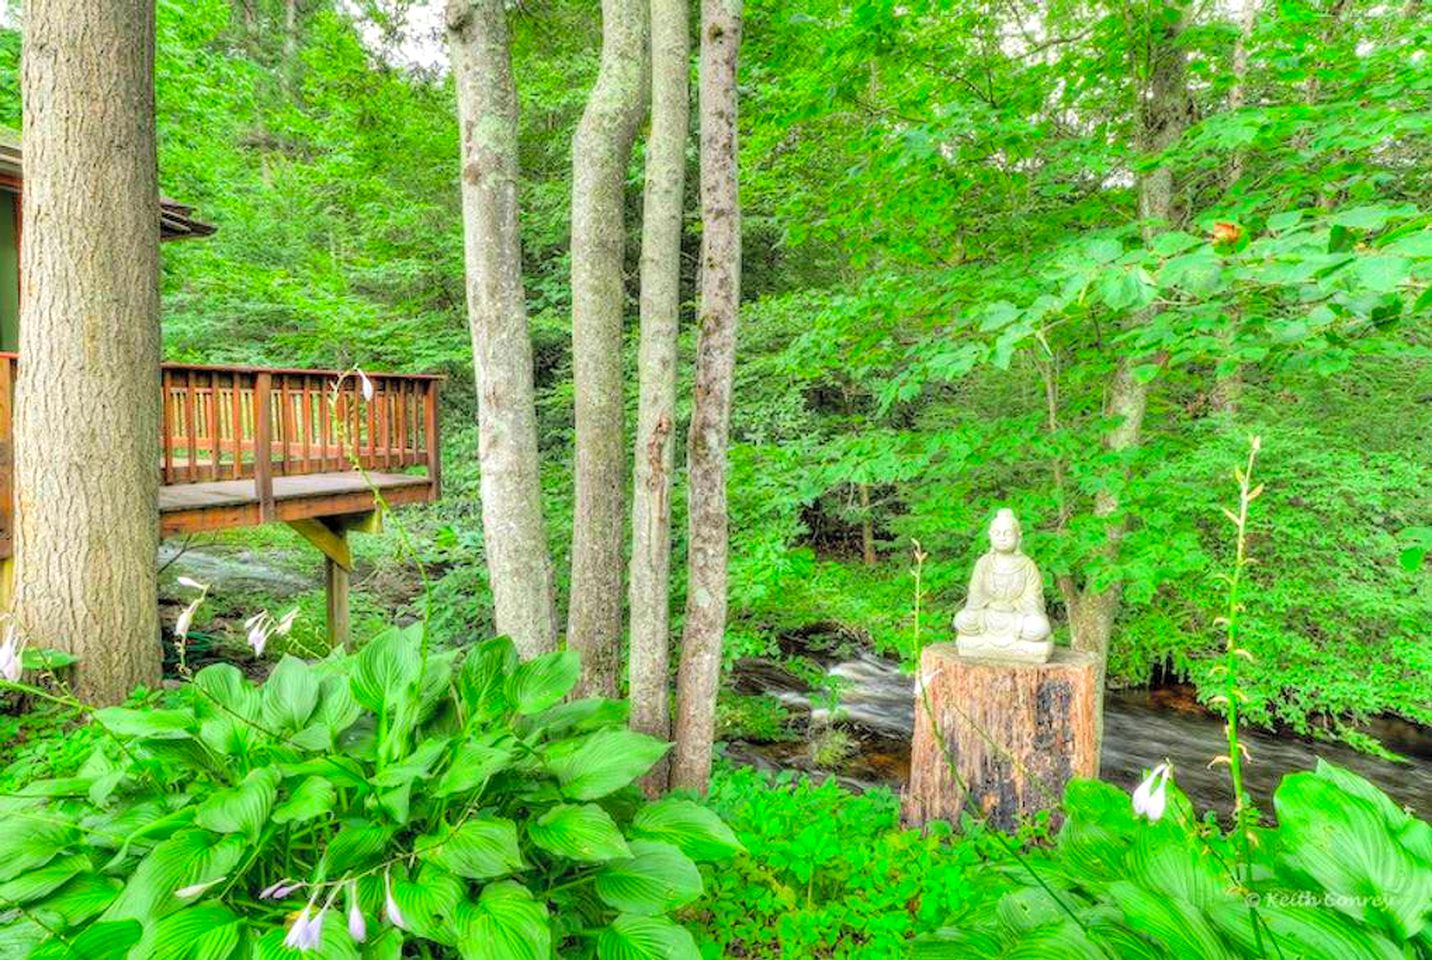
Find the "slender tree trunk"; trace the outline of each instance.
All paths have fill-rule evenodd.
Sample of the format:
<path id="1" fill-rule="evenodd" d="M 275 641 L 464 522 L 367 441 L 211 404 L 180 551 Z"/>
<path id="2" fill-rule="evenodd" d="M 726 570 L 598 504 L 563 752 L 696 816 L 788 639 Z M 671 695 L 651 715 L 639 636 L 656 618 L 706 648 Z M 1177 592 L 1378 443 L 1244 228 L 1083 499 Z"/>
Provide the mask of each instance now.
<path id="1" fill-rule="evenodd" d="M 617 696 L 621 630 L 624 508 L 624 462 L 622 357 L 624 298 L 624 185 L 632 144 L 644 113 L 647 51 L 647 0 L 602 0 L 603 34 L 600 71 L 574 138 L 571 242 L 573 367 L 575 396 L 576 466 L 568 645 L 582 656 L 578 696 Z"/>
<path id="2" fill-rule="evenodd" d="M 22 66 L 24 167 L 22 276 L 19 378 L 15 422 L 17 540 L 16 621 L 27 642 L 78 654 L 77 692 L 94 703 L 117 704 L 136 684 L 157 685 L 161 665 L 156 578 L 160 430 L 158 253 L 159 221 L 154 100 L 155 12 L 153 0 L 31 0 L 26 5 Z"/>
<path id="3" fill-rule="evenodd" d="M 518 220 L 518 105 L 511 69 L 503 0 L 450 0 L 447 9 L 448 38 L 457 95 L 462 152 L 462 186 L 468 305 L 478 399 L 479 445 L 484 541 L 498 633 L 510 636 L 525 659 L 556 649 L 557 627 L 552 566 L 543 513 L 531 343 L 523 288 Z"/>
<path id="4" fill-rule="evenodd" d="M 1180 14 L 1154 40 L 1150 54 L 1147 96 L 1141 98 L 1139 147 L 1147 156 L 1160 154 L 1178 140 L 1188 125 L 1190 108 L 1187 87 L 1186 55 L 1178 42 L 1187 22 L 1187 7 L 1180 3 Z M 1152 361 L 1153 357 L 1122 355 L 1108 391 L 1105 413 L 1116 421 L 1103 440 L 1105 450 L 1116 456 L 1139 446 L 1148 397 L 1148 384 L 1135 377 L 1133 368 Z M 1099 681 L 1102 686 L 1113 629 L 1122 597 L 1119 584 L 1100 590 L 1088 584 L 1069 606 L 1074 649 L 1095 653 L 1099 659 Z M 1180 214 L 1176 207 L 1173 170 L 1165 163 L 1141 175 L 1137 184 L 1139 210 L 1145 243 L 1151 243 L 1161 233 L 1178 224 Z M 1119 513 L 1122 504 L 1117 493 L 1104 490 L 1095 497 L 1094 514 L 1107 520 L 1105 554 L 1109 560 L 1116 558 L 1127 528 L 1127 519 Z M 1152 319 L 1152 310 L 1144 310 L 1132 317 L 1132 325 L 1143 325 Z M 1102 704 L 1095 722 L 1102 737 Z"/>
<path id="5" fill-rule="evenodd" d="M 631 567 L 629 589 L 630 628 L 629 677 L 632 728 L 666 740 L 670 736 L 669 697 L 671 510 L 682 228 L 684 205 L 685 148 L 689 132 L 689 71 L 688 0 L 651 0 L 652 48 L 652 116 L 646 155 L 646 176 L 642 235 L 638 426 L 635 448 Z M 670 764 L 664 759 L 643 780 L 652 794 L 665 791 Z"/>
<path id="6" fill-rule="evenodd" d="M 877 558 L 875 547 L 873 519 L 869 484 L 861 483 L 857 487 L 861 512 L 861 534 L 863 563 L 867 567 L 876 566 Z"/>
<path id="7" fill-rule="evenodd" d="M 727 605 L 728 522 L 726 492 L 727 452 L 740 288 L 741 236 L 737 156 L 737 66 L 742 24 L 741 0 L 702 0 L 700 47 L 701 200 L 703 216 L 701 298 L 692 419 L 688 438 L 689 510 L 688 590 L 678 688 L 673 787 L 705 791 L 709 781 Z"/>

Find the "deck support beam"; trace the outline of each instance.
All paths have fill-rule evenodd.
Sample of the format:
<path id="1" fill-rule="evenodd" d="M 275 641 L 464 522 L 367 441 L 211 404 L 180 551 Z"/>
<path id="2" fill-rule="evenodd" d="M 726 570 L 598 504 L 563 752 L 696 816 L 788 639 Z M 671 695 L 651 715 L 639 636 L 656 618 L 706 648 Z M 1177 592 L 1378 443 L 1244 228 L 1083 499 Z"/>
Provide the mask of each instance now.
<path id="1" fill-rule="evenodd" d="M 327 631 L 330 648 L 349 648 L 350 634 L 350 611 L 349 602 L 350 570 L 342 566 L 331 557 L 325 556 L 326 615 Z"/>
<path id="2" fill-rule="evenodd" d="M 325 558 L 326 623 L 330 648 L 348 647 L 350 639 L 350 577 L 354 564 L 347 536 L 349 529 L 372 530 L 378 521 L 375 511 L 368 513 L 287 521 L 288 525 L 321 551 Z"/>

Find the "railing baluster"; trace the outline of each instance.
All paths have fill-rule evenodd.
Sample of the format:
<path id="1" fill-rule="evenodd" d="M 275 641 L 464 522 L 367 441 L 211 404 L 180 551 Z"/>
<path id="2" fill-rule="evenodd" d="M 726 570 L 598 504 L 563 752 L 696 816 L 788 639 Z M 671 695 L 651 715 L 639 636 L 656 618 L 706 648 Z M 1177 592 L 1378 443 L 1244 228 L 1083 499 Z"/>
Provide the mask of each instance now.
<path id="1" fill-rule="evenodd" d="M 161 382 L 163 411 L 162 415 L 161 436 L 163 464 L 162 477 L 164 483 L 169 484 L 174 482 L 173 448 L 175 440 L 175 405 L 173 399 L 173 376 L 168 370 L 162 372 Z"/>
<path id="2" fill-rule="evenodd" d="M 232 447 L 233 462 L 232 467 L 232 479 L 240 479 L 243 474 L 243 438 L 242 393 L 240 375 L 237 371 L 231 375 Z"/>
<path id="3" fill-rule="evenodd" d="M 286 375 L 280 375 L 281 422 L 280 427 L 282 438 L 281 456 L 282 464 L 282 474 L 287 475 L 291 472 L 292 449 L 295 420 L 293 404 L 294 399 L 290 385 L 290 378 Z"/>
<path id="4" fill-rule="evenodd" d="M 209 416 L 208 421 L 209 425 L 210 441 L 209 445 L 212 457 L 209 473 L 210 480 L 218 480 L 220 475 L 220 463 L 222 455 L 219 420 L 220 391 L 219 386 L 219 373 L 211 372 L 210 379 Z"/>
<path id="5" fill-rule="evenodd" d="M 195 398 L 196 388 L 195 375 L 193 371 L 189 371 L 186 378 L 184 407 L 186 423 L 187 451 L 187 479 L 191 482 L 197 479 L 197 421 L 195 407 Z"/>
<path id="6" fill-rule="evenodd" d="M 432 497 L 436 499 L 440 496 L 441 486 L 441 470 L 439 424 L 439 395 L 440 379 L 428 380 L 425 401 L 425 428 L 427 448 L 427 468 Z"/>
<path id="7" fill-rule="evenodd" d="M 376 413 L 375 406 L 378 396 L 375 388 L 373 398 L 367 401 L 367 442 L 368 454 L 363 466 L 372 470 L 376 465 Z"/>
<path id="8" fill-rule="evenodd" d="M 309 378 L 304 375 L 302 382 L 300 400 L 300 440 L 302 463 L 300 472 L 306 474 L 312 472 L 310 457 L 310 438 L 312 431 L 312 409 L 310 400 L 311 396 Z"/>

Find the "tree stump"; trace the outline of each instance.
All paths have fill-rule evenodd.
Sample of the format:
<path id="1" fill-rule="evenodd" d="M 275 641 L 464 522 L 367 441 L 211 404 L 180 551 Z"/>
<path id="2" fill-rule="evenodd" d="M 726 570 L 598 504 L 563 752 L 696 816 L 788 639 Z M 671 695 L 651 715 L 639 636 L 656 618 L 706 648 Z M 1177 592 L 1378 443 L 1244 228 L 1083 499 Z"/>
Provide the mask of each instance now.
<path id="1" fill-rule="evenodd" d="M 1098 764 L 1095 707 L 1099 695 L 1096 657 L 1057 647 L 1049 663 L 1037 664 L 960 657 L 953 642 L 927 646 L 922 657 L 915 706 L 916 716 L 910 778 L 903 805 L 907 821 L 918 826 L 938 818 L 957 824 L 962 811 L 987 820 L 994 827 L 1008 831 L 1037 810 L 1057 807 L 1070 778 L 1097 776 Z M 928 697 L 928 708 L 919 688 L 922 682 Z"/>

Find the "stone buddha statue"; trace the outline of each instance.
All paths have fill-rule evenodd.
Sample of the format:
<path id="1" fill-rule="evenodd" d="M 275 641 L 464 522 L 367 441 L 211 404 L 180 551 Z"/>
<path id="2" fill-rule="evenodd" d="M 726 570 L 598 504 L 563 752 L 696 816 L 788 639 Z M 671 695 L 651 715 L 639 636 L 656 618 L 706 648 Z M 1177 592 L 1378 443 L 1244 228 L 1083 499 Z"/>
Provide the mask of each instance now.
<path id="1" fill-rule="evenodd" d="M 991 549 L 977 560 L 971 577 L 966 603 L 954 618 L 958 653 L 962 656 L 1044 663 L 1052 656 L 1051 625 L 1046 615 L 1041 574 L 1034 562 L 1020 551 L 1021 528 L 1012 510 L 999 509 L 988 530 Z"/>

